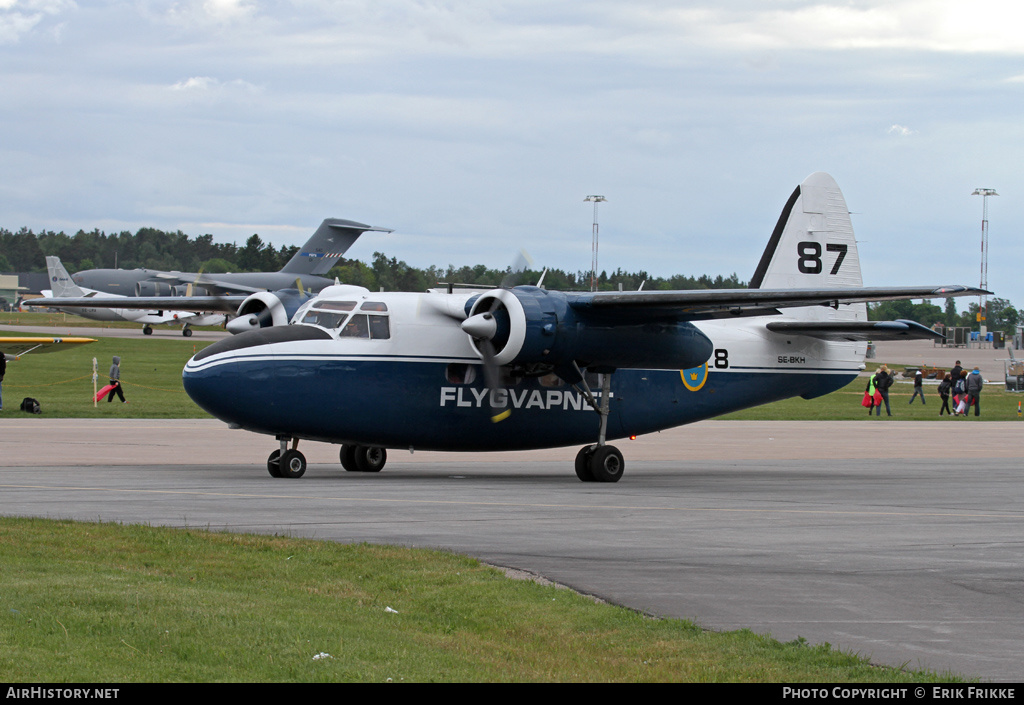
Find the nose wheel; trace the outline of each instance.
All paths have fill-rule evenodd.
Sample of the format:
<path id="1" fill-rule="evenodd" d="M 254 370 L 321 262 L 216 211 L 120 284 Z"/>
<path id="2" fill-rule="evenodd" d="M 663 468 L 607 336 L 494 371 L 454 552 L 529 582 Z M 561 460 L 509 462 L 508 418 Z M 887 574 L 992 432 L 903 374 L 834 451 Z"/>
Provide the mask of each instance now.
<path id="1" fill-rule="evenodd" d="M 292 449 L 287 448 L 288 439 L 281 439 L 281 448 L 272 452 L 268 458 L 267 467 L 269 474 L 276 478 L 292 478 L 296 479 L 302 477 L 307 468 L 307 462 L 303 454 L 296 449 L 298 439 L 294 440 Z"/>

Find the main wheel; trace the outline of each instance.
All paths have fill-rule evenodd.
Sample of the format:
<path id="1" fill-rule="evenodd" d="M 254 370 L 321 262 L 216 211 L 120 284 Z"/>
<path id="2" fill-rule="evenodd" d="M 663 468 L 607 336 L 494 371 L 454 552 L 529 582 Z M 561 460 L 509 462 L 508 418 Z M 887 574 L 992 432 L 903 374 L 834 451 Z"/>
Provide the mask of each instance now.
<path id="1" fill-rule="evenodd" d="M 594 482 L 595 480 L 590 468 L 591 459 L 596 446 L 584 446 L 578 453 L 575 460 L 575 470 L 579 479 L 584 482 Z"/>
<path id="2" fill-rule="evenodd" d="M 185 337 L 191 337 L 193 333 L 191 329 L 188 327 L 184 327 L 182 330 L 182 335 Z"/>
<path id="3" fill-rule="evenodd" d="M 614 446 L 600 446 L 594 451 L 589 464 L 591 473 L 595 481 L 613 483 L 621 479 L 624 469 L 624 461 L 621 452 Z"/>
<path id="4" fill-rule="evenodd" d="M 307 463 L 303 454 L 296 450 L 287 450 L 280 458 L 279 464 L 281 476 L 287 478 L 300 478 L 305 472 L 307 467 Z"/>
<path id="5" fill-rule="evenodd" d="M 267 463 L 267 467 L 269 474 L 273 477 L 278 478 L 282 477 L 280 467 L 280 450 L 278 449 L 272 452 L 269 457 Z"/>
<path id="6" fill-rule="evenodd" d="M 359 446 L 355 454 L 355 462 L 358 469 L 363 472 L 380 472 L 383 468 L 386 462 L 387 456 L 385 449 L 379 447 Z"/>
<path id="7" fill-rule="evenodd" d="M 152 335 L 153 331 L 152 327 L 151 326 L 147 324 L 142 330 L 143 334 L 149 336 L 147 335 Z"/>
<path id="8" fill-rule="evenodd" d="M 356 464 L 356 453 L 359 447 L 354 445 L 342 445 L 339 453 L 342 466 L 347 472 L 357 472 L 359 469 Z"/>

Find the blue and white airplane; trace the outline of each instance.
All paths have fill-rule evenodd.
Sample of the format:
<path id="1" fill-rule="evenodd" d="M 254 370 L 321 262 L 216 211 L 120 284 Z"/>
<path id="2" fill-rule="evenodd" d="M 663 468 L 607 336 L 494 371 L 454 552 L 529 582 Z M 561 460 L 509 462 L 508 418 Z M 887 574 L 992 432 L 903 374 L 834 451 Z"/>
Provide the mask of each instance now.
<path id="1" fill-rule="evenodd" d="M 868 322 L 865 302 L 978 295 L 982 290 L 964 286 L 864 287 L 856 243 L 846 203 L 833 178 L 816 172 L 796 188 L 785 207 L 747 289 L 614 292 L 560 292 L 529 286 L 462 292 L 380 293 L 339 283 L 310 296 L 255 294 L 240 305 L 233 335 L 198 352 L 183 368 L 184 387 L 195 403 L 233 427 L 274 436 L 280 445 L 268 458 L 267 468 L 272 477 L 301 478 L 308 464 L 297 447 L 300 439 L 340 444 L 340 463 L 348 471 L 377 472 L 385 465 L 388 449 L 463 451 L 531 449 L 583 444 L 575 460 L 576 475 L 584 482 L 616 482 L 623 476 L 624 456 L 607 441 L 644 434 L 795 396 L 811 399 L 844 387 L 863 369 L 868 340 L 942 337 L 912 321 Z"/>
<path id="2" fill-rule="evenodd" d="M 341 444 L 340 461 L 347 471 L 378 472 L 385 465 L 387 448 L 462 451 L 530 449 L 582 444 L 574 466 L 582 481 L 617 482 L 625 470 L 622 453 L 606 441 L 644 434 L 791 397 L 814 398 L 844 387 L 863 369 L 867 340 L 938 337 L 929 329 L 910 321 L 868 322 L 865 302 L 975 295 L 980 291 L 966 286 L 863 287 L 857 246 L 845 200 L 831 176 L 817 172 L 804 181 L 789 199 L 747 290 L 562 292 L 527 286 L 472 292 L 378 293 L 356 286 L 334 285 L 300 306 L 287 326 L 267 326 L 219 341 L 195 355 L 182 371 L 185 390 L 198 405 L 234 427 L 274 436 L 280 442 L 266 463 L 271 476 L 297 478 L 306 471 L 306 460 L 297 447 L 299 439 Z"/>

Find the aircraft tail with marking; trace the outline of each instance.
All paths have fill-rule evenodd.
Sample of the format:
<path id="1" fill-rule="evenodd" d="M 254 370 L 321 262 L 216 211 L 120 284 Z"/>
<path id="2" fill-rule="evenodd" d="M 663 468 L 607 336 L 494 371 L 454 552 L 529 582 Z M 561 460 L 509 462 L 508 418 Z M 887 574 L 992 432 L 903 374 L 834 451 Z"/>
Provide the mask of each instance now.
<path id="1" fill-rule="evenodd" d="M 753 289 L 828 289 L 864 286 L 857 246 L 847 205 L 835 180 L 826 173 L 818 172 L 809 176 L 795 190 L 786 204 L 749 285 Z M 853 303 L 839 310 L 823 307 L 786 311 L 794 317 L 812 320 L 866 320 L 866 305 Z"/>
<path id="2" fill-rule="evenodd" d="M 71 276 L 61 262 L 58 256 L 48 256 L 45 258 L 52 289 L 52 296 L 55 298 L 78 298 L 86 296 L 86 291 L 74 283 Z"/>
<path id="3" fill-rule="evenodd" d="M 324 220 L 311 237 L 280 271 L 298 275 L 304 274 L 322 276 L 329 271 L 363 232 L 372 231 L 390 233 L 390 229 L 375 227 L 348 220 L 330 218 Z"/>

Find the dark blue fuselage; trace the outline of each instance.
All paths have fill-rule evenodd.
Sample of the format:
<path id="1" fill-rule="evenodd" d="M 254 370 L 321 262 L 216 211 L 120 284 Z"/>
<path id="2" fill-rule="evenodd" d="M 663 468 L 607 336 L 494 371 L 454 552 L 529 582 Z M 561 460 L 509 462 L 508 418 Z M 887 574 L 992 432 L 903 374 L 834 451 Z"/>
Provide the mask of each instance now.
<path id="1" fill-rule="evenodd" d="M 507 394 L 511 416 L 497 425 L 490 420 L 490 400 L 480 371 L 473 382 L 461 384 L 450 382 L 450 359 L 414 358 L 389 359 L 369 356 L 283 353 L 274 354 L 262 349 L 259 354 L 237 354 L 231 361 L 203 366 L 190 362 L 184 373 L 184 388 L 197 404 L 218 418 L 254 432 L 330 442 L 432 450 L 464 451 L 529 449 L 592 443 L 597 440 L 599 416 L 571 386 L 544 387 L 539 377 L 528 377 L 493 394 Z M 608 439 L 648 433 L 793 396 L 815 397 L 842 387 L 852 380 L 856 373 L 821 372 L 796 374 L 768 371 L 711 370 L 697 392 L 686 387 L 679 371 L 622 369 L 612 375 Z"/>

